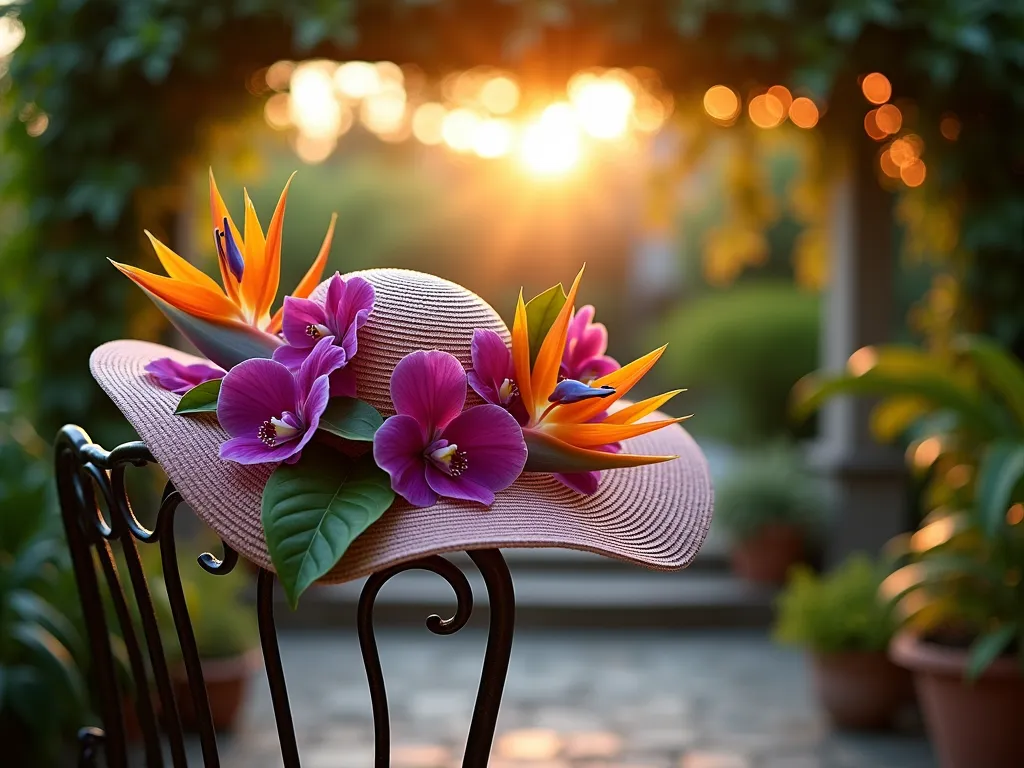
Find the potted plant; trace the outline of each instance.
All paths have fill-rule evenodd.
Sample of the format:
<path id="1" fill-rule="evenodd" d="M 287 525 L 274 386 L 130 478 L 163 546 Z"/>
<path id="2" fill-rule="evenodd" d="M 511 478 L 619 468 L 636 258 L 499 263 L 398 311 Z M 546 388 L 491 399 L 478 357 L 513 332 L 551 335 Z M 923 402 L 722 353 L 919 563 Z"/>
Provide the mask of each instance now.
<path id="1" fill-rule="evenodd" d="M 744 578 L 757 583 L 782 584 L 791 566 L 804 560 L 823 516 L 824 500 L 816 479 L 810 476 L 796 447 L 777 445 L 766 451 L 748 455 L 739 467 L 721 480 L 716 489 L 716 522 L 724 528 L 731 540 L 730 556 L 734 571 Z"/>
<path id="2" fill-rule="evenodd" d="M 217 731 L 232 730 L 236 723 L 253 673 L 261 663 L 258 646 L 258 635 L 253 600 L 246 601 L 244 593 L 248 584 L 247 572 L 241 569 L 226 575 L 198 574 L 184 583 L 185 595 L 199 654 L 214 726 Z M 175 697 L 184 728 L 195 730 L 198 723 L 183 662 L 174 666 Z M 181 565 L 182 576 L 195 570 L 195 563 Z"/>
<path id="3" fill-rule="evenodd" d="M 906 626 L 889 647 L 892 658 L 913 673 L 927 724 L 941 763 L 945 768 L 998 768 L 1024 765 L 1024 740 L 1019 731 L 1020 713 L 1024 707 L 1024 523 L 1024 365 L 989 339 L 974 337 L 958 337 L 948 358 L 905 347 L 866 348 L 852 355 L 846 375 L 806 383 L 799 397 L 805 409 L 841 392 L 890 396 L 876 413 L 876 425 L 884 425 L 887 436 L 907 434 L 911 439 L 907 454 L 911 466 L 926 478 L 924 501 L 929 512 L 916 532 L 894 541 L 891 548 L 907 562 L 883 582 L 883 593 L 894 601 Z"/>
<path id="4" fill-rule="evenodd" d="M 850 558 L 828 575 L 818 577 L 809 566 L 798 565 L 791 571 L 789 583 L 778 599 L 774 636 L 777 641 L 805 648 L 809 655 L 817 699 L 836 726 L 853 729 L 877 729 L 891 725 L 894 715 L 913 697 L 910 673 L 889 661 L 886 651 L 897 627 L 897 621 L 891 604 L 879 595 L 879 588 L 886 572 L 863 554 Z"/>

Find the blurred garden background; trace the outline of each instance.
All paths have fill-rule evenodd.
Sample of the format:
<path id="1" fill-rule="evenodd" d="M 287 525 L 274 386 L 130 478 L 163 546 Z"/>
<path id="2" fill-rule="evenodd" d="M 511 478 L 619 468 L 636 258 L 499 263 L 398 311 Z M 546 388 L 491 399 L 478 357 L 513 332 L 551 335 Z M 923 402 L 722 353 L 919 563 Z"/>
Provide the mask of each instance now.
<path id="1" fill-rule="evenodd" d="M 542 708 L 516 682 L 497 748 L 504 765 L 859 766 L 1007 766 L 1024 764 L 1024 741 L 1004 725 L 1024 704 L 1024 589 L 1024 185 L 1024 7 L 1011 0 L 832 0 L 811 5 L 775 0 L 586 0 L 198 1 L 184 0 L 28 0 L 0 4 L 0 735 L 24 744 L 25 765 L 44 766 L 68 756 L 78 725 L 96 722 L 89 690 L 89 658 L 53 488 L 51 439 L 63 424 L 78 423 L 108 449 L 135 436 L 88 374 L 88 353 L 105 340 L 132 337 L 183 345 L 158 312 L 107 260 L 157 268 L 144 228 L 213 276 L 218 272 L 206 198 L 209 168 L 237 221 L 245 186 L 265 222 L 292 171 L 281 281 L 295 285 L 338 214 L 328 273 L 387 266 L 432 272 L 478 292 L 510 323 L 518 289 L 531 296 L 587 267 L 583 297 L 610 332 L 610 354 L 623 363 L 667 341 L 670 346 L 639 396 L 686 386 L 667 410 L 682 416 L 709 459 L 717 491 L 716 522 L 696 565 L 682 574 L 650 575 L 571 553 L 512 553 L 528 665 L 511 672 L 539 682 Z M 196 620 L 211 658 L 244 657 L 257 643 L 242 606 L 252 597 L 247 573 L 212 591 L 191 559 L 213 543 L 188 520 L 179 523 Z M 916 638 L 956 655 L 951 696 L 994 679 L 999 703 L 965 703 L 971 725 L 957 744 L 919 681 L 916 711 L 906 669 L 927 677 L 913 651 L 886 653 L 894 636 Z M 318 590 L 297 615 L 281 618 L 300 680 L 317 678 L 307 658 L 327 657 L 322 631 L 350 628 L 358 585 Z M 358 675 L 318 694 L 335 718 L 309 737 L 316 765 L 348 765 L 338 754 L 366 755 L 368 705 Z M 391 588 L 388 643 L 417 659 L 412 627 L 449 597 L 426 576 Z M 446 705 L 427 699 L 407 711 L 405 765 L 454 765 L 463 736 L 414 726 Z M 268 765 L 257 734 L 272 722 L 258 674 L 231 743 L 238 765 Z M 613 694 L 642 708 L 644 686 L 658 688 L 649 717 L 625 715 L 597 699 Z M 139 514 L 151 521 L 160 487 L 156 474 L 135 478 Z M 581 664 L 606 665 L 616 682 L 583 694 Z M 767 666 L 745 684 L 728 671 L 760 657 Z M 865 679 L 878 680 L 871 705 L 853 706 Z M 432 639 L 436 665 L 463 655 Z M 782 719 L 765 718 L 779 689 L 787 692 Z M 897 729 L 848 741 L 840 728 Z M 808 650 L 808 668 L 776 644 Z M 468 718 L 467 702 L 449 707 L 452 721 Z M 410 665 L 399 679 L 428 686 Z"/>

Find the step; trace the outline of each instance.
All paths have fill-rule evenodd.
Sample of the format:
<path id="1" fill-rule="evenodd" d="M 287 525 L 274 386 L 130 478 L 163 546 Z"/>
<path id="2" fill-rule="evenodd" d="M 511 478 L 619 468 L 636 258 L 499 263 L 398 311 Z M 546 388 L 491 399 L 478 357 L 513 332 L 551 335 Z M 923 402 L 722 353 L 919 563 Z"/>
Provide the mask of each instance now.
<path id="1" fill-rule="evenodd" d="M 580 557 L 576 568 L 569 562 L 535 555 L 506 557 L 513 577 L 517 601 L 517 626 L 595 628 L 765 627 L 771 619 L 775 591 L 741 581 L 719 566 L 705 567 L 695 566 L 682 572 L 650 572 L 629 564 L 598 565 Z M 422 571 L 409 571 L 397 576 L 380 591 L 374 608 L 377 626 L 421 626 L 429 614 L 451 615 L 456 604 L 450 588 L 438 575 Z M 340 585 L 316 587 L 304 594 L 298 612 L 289 611 L 280 593 L 276 613 L 279 626 L 291 628 L 318 628 L 353 625 L 363 579 Z M 487 617 L 486 592 L 481 578 L 464 555 L 451 557 L 463 568 L 473 588 L 475 603 L 473 625 L 484 626 Z"/>

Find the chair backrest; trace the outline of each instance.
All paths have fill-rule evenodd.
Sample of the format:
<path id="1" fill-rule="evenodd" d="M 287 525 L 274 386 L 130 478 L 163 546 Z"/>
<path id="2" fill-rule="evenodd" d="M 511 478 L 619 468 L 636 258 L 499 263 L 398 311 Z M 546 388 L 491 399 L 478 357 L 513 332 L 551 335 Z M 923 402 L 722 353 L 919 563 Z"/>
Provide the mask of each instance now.
<path id="1" fill-rule="evenodd" d="M 152 530 L 141 524 L 128 499 L 125 481 L 126 468 L 156 463 L 143 442 L 126 443 L 108 452 L 94 443 L 80 427 L 66 426 L 59 432 L 55 447 L 56 473 L 60 504 L 90 650 L 88 675 L 103 728 L 80 729 L 80 767 L 98 766 L 101 755 L 112 768 L 129 766 L 128 719 L 125 702 L 133 700 L 146 767 L 187 766 L 185 736 L 154 599 L 139 548 L 154 545 L 159 552 L 166 598 L 181 654 L 204 765 L 213 768 L 221 763 L 195 635 L 183 588 L 174 533 L 174 517 L 182 498 L 169 482 L 165 486 Z M 511 650 L 516 605 L 510 574 L 498 549 L 468 553 L 484 578 L 488 594 L 490 625 L 480 685 L 463 763 L 465 768 L 479 768 L 487 765 Z M 371 575 L 364 584 L 357 611 L 357 630 L 369 684 L 375 731 L 375 767 L 384 768 L 390 764 L 390 739 L 387 697 L 373 629 L 373 605 L 380 588 L 392 577 L 411 568 L 435 572 L 450 584 L 458 600 L 455 616 L 445 620 L 434 614 L 425 623 L 434 634 L 452 634 L 466 625 L 474 602 L 469 581 L 455 564 L 439 556 L 431 556 Z M 254 608 L 285 768 L 299 768 L 300 761 L 273 611 L 275 575 L 259 568 Z M 237 553 L 222 541 L 223 555 L 202 553 L 198 564 L 214 578 L 233 571 L 239 559 Z M 123 643 L 123 654 L 114 654 L 114 638 Z"/>

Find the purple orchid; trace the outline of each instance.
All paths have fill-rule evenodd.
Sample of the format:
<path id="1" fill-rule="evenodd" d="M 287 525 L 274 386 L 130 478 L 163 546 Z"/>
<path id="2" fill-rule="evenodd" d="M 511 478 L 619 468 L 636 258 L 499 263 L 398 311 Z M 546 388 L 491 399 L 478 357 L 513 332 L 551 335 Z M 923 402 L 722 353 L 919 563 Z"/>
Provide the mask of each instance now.
<path id="1" fill-rule="evenodd" d="M 608 339 L 607 328 L 601 323 L 592 323 L 595 312 L 593 305 L 585 305 L 576 311 L 568 327 L 567 338 L 560 369 L 560 374 L 566 378 L 589 383 L 620 368 L 619 362 L 606 355 Z"/>
<path id="2" fill-rule="evenodd" d="M 243 464 L 255 464 L 298 461 L 303 447 L 313 438 L 330 397 L 329 375 L 346 363 L 344 348 L 334 345 L 334 336 L 325 336 L 314 346 L 295 373 L 276 360 L 257 358 L 244 361 L 235 366 L 225 375 L 218 398 L 217 414 L 220 425 L 232 436 L 220 447 L 220 458 Z"/>
<path id="3" fill-rule="evenodd" d="M 527 458 L 527 449 L 520 426 L 512 416 L 500 406 L 491 404 L 475 406 L 463 411 L 467 390 L 467 374 L 454 356 L 442 351 L 416 351 L 403 358 L 394 369 L 391 379 L 391 398 L 397 414 L 386 420 L 375 435 L 373 450 L 376 463 L 390 475 L 392 488 L 414 506 L 425 507 L 433 504 L 442 496 L 491 505 L 495 493 L 511 485 L 521 474 Z"/>
<path id="4" fill-rule="evenodd" d="M 514 366 L 510 351 L 501 337 L 493 331 L 485 329 L 476 329 L 472 338 L 471 353 L 473 367 L 468 374 L 468 381 L 473 390 L 488 403 L 507 407 L 519 393 L 514 380 Z"/>
<path id="5" fill-rule="evenodd" d="M 171 358 L 160 358 L 145 365 L 145 369 L 161 388 L 182 396 L 196 386 L 211 380 L 221 378 L 226 374 L 223 369 L 215 365 L 203 363 L 185 364 L 176 361 Z"/>
<path id="6" fill-rule="evenodd" d="M 293 370 L 297 370 L 317 343 L 324 337 L 333 337 L 335 345 L 344 350 L 346 356 L 345 361 L 331 378 L 331 395 L 356 396 L 354 374 L 344 366 L 356 356 L 358 345 L 357 333 L 366 323 L 375 301 L 375 293 L 372 285 L 362 277 L 354 277 L 344 280 L 339 273 L 330 278 L 324 301 L 286 297 L 284 301 L 282 330 L 287 344 L 274 350 L 273 359 Z"/>

